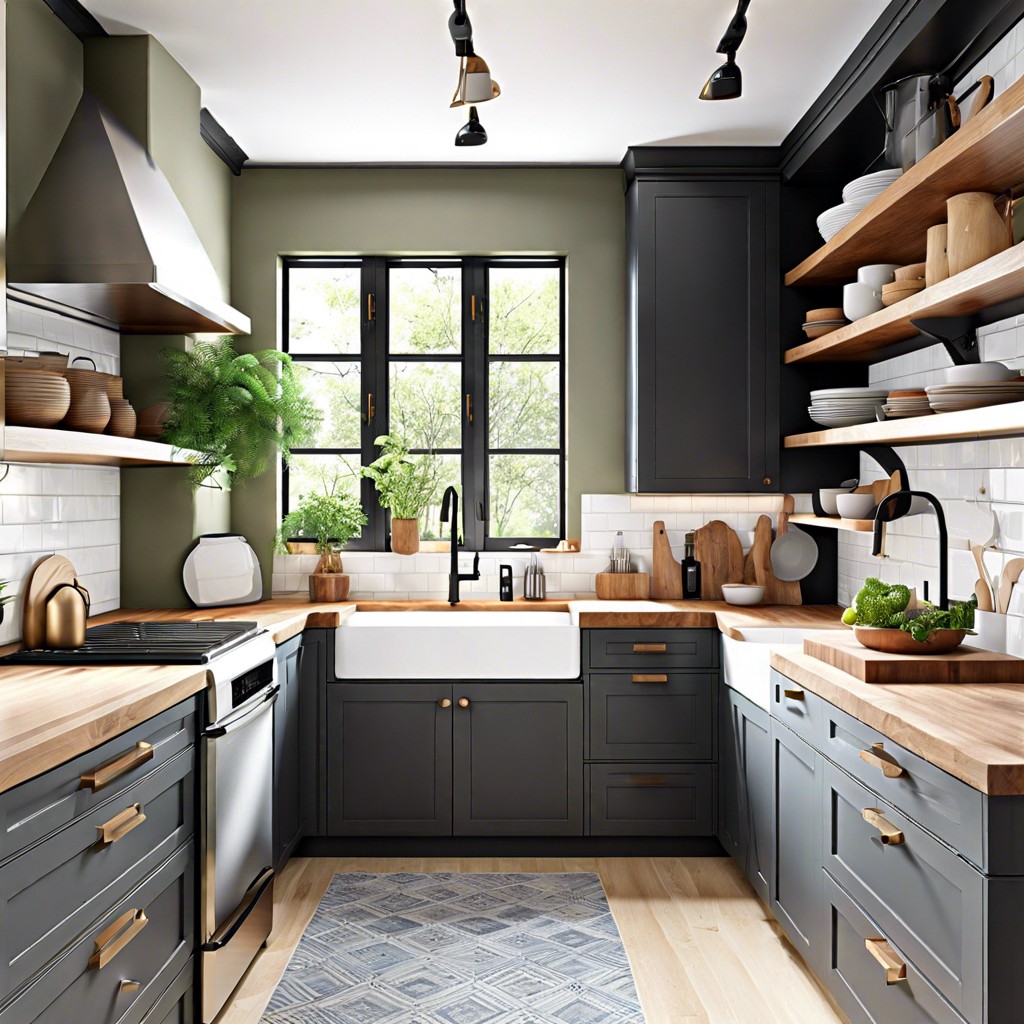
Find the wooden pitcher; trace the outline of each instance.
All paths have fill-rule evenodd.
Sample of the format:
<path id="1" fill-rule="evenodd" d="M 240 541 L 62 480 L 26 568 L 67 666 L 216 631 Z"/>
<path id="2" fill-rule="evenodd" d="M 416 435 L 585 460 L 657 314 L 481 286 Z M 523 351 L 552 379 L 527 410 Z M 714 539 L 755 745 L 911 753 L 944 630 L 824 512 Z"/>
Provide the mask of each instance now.
<path id="1" fill-rule="evenodd" d="M 1011 243 L 1010 232 L 1006 219 L 995 209 L 996 195 L 984 192 L 968 192 L 947 199 L 948 229 L 947 250 L 949 274 L 953 276 L 1007 249 Z"/>
<path id="2" fill-rule="evenodd" d="M 925 273 L 926 286 L 929 287 L 949 277 L 949 266 L 947 252 L 948 224 L 941 224 L 929 228 L 927 232 L 926 266 Z"/>

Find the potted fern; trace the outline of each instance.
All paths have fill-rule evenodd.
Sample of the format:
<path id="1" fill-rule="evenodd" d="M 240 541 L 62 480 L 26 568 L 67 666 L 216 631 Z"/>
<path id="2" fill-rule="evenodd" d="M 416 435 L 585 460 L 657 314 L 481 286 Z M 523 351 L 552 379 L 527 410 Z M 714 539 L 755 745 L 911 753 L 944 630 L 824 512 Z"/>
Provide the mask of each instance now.
<path id="1" fill-rule="evenodd" d="M 414 554 L 419 551 L 419 520 L 436 488 L 431 459 L 422 459 L 416 463 L 410 460 L 407 442 L 400 435 L 380 435 L 373 442 L 381 449 L 381 455 L 372 463 L 362 469 L 362 475 L 372 480 L 377 491 L 380 505 L 391 512 L 391 551 L 401 554 Z"/>
<path id="2" fill-rule="evenodd" d="M 285 516 L 278 531 L 277 548 L 278 552 L 285 551 L 285 538 L 299 537 L 313 540 L 321 558 L 309 579 L 310 599 L 316 601 L 343 601 L 348 597 L 350 578 L 343 571 L 340 548 L 351 539 L 358 536 L 368 519 L 358 500 L 352 495 L 311 494 L 302 498 L 297 507 Z"/>

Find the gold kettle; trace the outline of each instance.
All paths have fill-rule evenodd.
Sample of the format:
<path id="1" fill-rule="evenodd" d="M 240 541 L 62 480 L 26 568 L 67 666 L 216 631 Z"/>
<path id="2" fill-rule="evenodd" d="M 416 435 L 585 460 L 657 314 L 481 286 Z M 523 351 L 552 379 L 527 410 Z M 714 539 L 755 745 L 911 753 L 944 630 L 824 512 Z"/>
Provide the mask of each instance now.
<path id="1" fill-rule="evenodd" d="M 44 647 L 50 649 L 69 649 L 83 646 L 86 638 L 86 625 L 91 603 L 89 593 L 75 578 L 74 583 L 63 583 L 54 588 L 46 598 L 44 604 Z"/>

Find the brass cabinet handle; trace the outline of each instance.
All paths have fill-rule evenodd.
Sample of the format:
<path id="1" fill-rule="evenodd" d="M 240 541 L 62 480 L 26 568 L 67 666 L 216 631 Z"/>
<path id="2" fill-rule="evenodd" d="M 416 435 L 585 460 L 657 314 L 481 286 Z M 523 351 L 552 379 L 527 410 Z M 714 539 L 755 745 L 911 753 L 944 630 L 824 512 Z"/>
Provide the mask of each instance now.
<path id="1" fill-rule="evenodd" d="M 94 939 L 95 950 L 89 960 L 89 968 L 102 969 L 141 932 L 149 922 L 143 909 L 131 909 L 117 919 Z"/>
<path id="2" fill-rule="evenodd" d="M 784 689 L 783 692 L 784 696 L 788 699 L 798 701 L 805 701 L 805 692 L 801 689 Z"/>
<path id="3" fill-rule="evenodd" d="M 468 422 L 472 424 L 474 419 L 472 397 L 468 392 L 465 397 L 466 407 L 466 417 Z"/>
<path id="4" fill-rule="evenodd" d="M 859 756 L 862 761 L 879 769 L 886 778 L 897 778 L 905 774 L 905 769 L 896 762 L 892 755 L 885 751 L 883 743 L 873 743 L 871 750 L 861 750 Z"/>
<path id="5" fill-rule="evenodd" d="M 657 787 L 667 785 L 668 779 L 667 775 L 660 773 L 629 773 L 627 777 L 629 784 L 633 786 L 644 787 Z"/>
<path id="6" fill-rule="evenodd" d="M 141 981 L 130 979 L 122 979 L 119 984 L 119 993 L 130 993 L 137 992 L 141 987 Z"/>
<path id="7" fill-rule="evenodd" d="M 110 845 L 118 841 L 147 820 L 140 803 L 135 803 L 117 814 L 104 824 L 95 826 L 101 832 L 100 843 L 104 845 Z"/>
<path id="8" fill-rule="evenodd" d="M 452 707 L 452 701 L 448 698 L 443 698 L 438 700 L 438 704 L 441 708 L 446 709 Z"/>
<path id="9" fill-rule="evenodd" d="M 896 953 L 885 938 L 865 938 L 865 947 L 874 959 L 886 970 L 886 985 L 892 985 L 907 979 L 907 969 L 906 964 Z"/>
<path id="10" fill-rule="evenodd" d="M 881 809 L 871 807 L 863 809 L 862 814 L 864 821 L 871 825 L 879 831 L 882 844 L 887 845 L 899 845 L 904 843 L 905 839 L 904 833 L 893 825 L 884 817 Z"/>
<path id="11" fill-rule="evenodd" d="M 459 707 L 464 709 L 470 707 L 470 700 L 465 697 L 461 697 L 458 701 Z"/>
<path id="12" fill-rule="evenodd" d="M 668 683 L 668 678 L 667 674 L 632 674 L 632 683 Z"/>
<path id="13" fill-rule="evenodd" d="M 92 771 L 80 775 L 80 788 L 89 788 L 95 792 L 105 787 L 118 778 L 151 759 L 154 755 L 154 750 L 151 744 L 140 740 L 133 749 Z"/>
<path id="14" fill-rule="evenodd" d="M 367 393 L 366 400 L 367 400 L 366 409 L 366 421 L 368 425 L 374 421 L 376 412 L 373 393 Z"/>
<path id="15" fill-rule="evenodd" d="M 662 653 L 667 653 L 667 644 L 663 642 L 658 643 L 633 643 L 633 653 L 641 654 Z"/>
<path id="16" fill-rule="evenodd" d="M 375 321 L 375 297 L 374 293 L 367 293 L 367 321 Z"/>

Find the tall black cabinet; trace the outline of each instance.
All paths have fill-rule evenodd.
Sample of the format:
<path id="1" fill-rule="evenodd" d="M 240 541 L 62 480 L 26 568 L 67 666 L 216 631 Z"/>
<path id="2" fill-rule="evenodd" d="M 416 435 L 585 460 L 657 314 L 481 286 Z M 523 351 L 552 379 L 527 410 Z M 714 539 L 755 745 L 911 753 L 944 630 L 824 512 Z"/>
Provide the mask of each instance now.
<path id="1" fill-rule="evenodd" d="M 779 180 L 772 168 L 680 167 L 661 167 L 642 150 L 632 150 L 626 160 L 630 298 L 627 398 L 627 486 L 630 491 L 765 493 L 779 491 Z"/>

